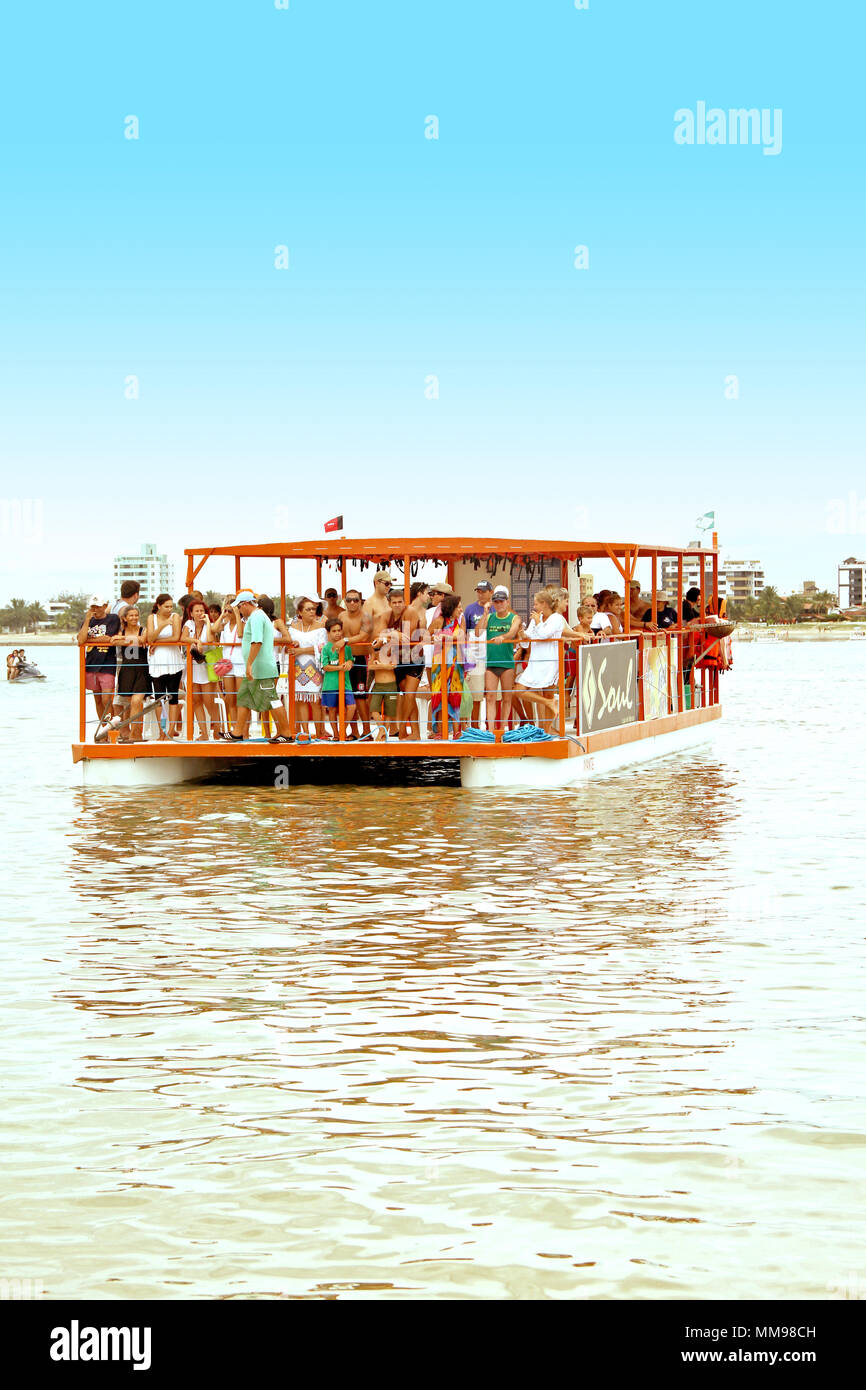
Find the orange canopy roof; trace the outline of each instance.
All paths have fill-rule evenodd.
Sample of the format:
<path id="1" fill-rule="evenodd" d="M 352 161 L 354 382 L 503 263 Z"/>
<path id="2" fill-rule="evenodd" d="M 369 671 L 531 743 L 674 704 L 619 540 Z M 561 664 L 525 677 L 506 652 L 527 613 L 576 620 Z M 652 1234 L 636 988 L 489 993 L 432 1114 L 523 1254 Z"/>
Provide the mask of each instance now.
<path id="1" fill-rule="evenodd" d="M 549 557 L 564 560 L 583 558 L 606 558 L 629 555 L 633 558 L 714 555 L 714 549 L 615 541 L 576 541 L 500 538 L 389 538 L 357 539 L 341 536 L 310 541 L 283 541 L 252 545 L 208 546 L 187 548 L 184 553 L 189 557 L 219 555 L 238 557 L 333 560 L 341 557 L 349 559 L 399 559 L 403 557 L 445 560 L 479 556 Z"/>

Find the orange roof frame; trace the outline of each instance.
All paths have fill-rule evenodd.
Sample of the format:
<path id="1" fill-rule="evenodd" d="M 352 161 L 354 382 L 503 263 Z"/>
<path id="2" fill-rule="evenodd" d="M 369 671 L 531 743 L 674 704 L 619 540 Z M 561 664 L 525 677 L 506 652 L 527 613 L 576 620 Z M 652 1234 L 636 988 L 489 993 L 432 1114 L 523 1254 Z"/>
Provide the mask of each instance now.
<path id="1" fill-rule="evenodd" d="M 414 559 L 447 560 L 480 556 L 548 557 L 563 560 L 598 558 L 612 558 L 612 553 L 634 557 L 679 557 L 712 556 L 718 553 L 715 548 L 655 545 L 633 542 L 589 542 L 502 538 L 398 538 L 358 539 L 339 537 L 313 541 L 275 542 L 256 545 L 210 546 L 186 548 L 184 554 L 189 558 L 219 556 L 329 561 L 337 559 L 401 559 L 406 556 Z"/>

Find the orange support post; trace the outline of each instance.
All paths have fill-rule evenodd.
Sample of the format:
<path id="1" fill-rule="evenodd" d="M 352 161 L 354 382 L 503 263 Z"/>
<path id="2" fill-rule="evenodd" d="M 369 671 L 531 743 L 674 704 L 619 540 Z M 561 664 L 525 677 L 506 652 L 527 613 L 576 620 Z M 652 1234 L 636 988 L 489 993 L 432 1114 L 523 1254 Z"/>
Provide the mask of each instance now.
<path id="1" fill-rule="evenodd" d="M 657 623 L 657 601 L 656 597 L 657 587 L 657 556 L 655 551 L 652 556 L 651 567 L 651 585 L 652 589 L 651 598 L 651 622 Z"/>
<path id="2" fill-rule="evenodd" d="M 700 568 L 700 616 L 703 621 L 706 616 L 706 572 L 705 557 L 702 553 L 699 558 Z"/>
<path id="3" fill-rule="evenodd" d="M 638 654 L 637 686 L 638 690 L 638 721 L 645 720 L 644 690 L 645 650 L 644 646 L 646 634 L 642 631 L 637 631 L 636 635 Z"/>
<path id="4" fill-rule="evenodd" d="M 672 711 L 672 680 L 671 657 L 671 640 L 670 631 L 668 630 L 665 635 L 666 636 L 667 658 L 667 712 L 669 715 Z"/>
<path id="5" fill-rule="evenodd" d="M 86 676 L 86 647 L 83 643 L 79 648 L 80 655 L 79 660 L 79 677 L 80 681 L 79 702 L 79 741 L 83 744 L 86 740 L 86 688 L 85 684 Z"/>
<path id="6" fill-rule="evenodd" d="M 295 687 L 295 657 L 293 651 L 290 647 L 288 654 L 288 716 L 290 736 L 294 739 L 296 730 Z"/>
<path id="7" fill-rule="evenodd" d="M 316 562 L 316 596 L 321 597 L 322 575 L 322 559 L 317 557 Z"/>
<path id="8" fill-rule="evenodd" d="M 285 575 L 285 557 L 280 557 L 280 616 L 284 623 L 286 619 L 286 598 Z"/>
<path id="9" fill-rule="evenodd" d="M 559 638 L 559 668 L 558 679 L 559 717 L 560 732 L 565 737 L 566 717 L 565 676 L 565 638 Z"/>
<path id="10" fill-rule="evenodd" d="M 241 588 L 241 570 L 240 555 L 235 555 L 235 593 L 239 592 Z"/>
<path id="11" fill-rule="evenodd" d="M 193 742 L 194 732 L 194 717 L 192 672 L 193 672 L 191 651 L 192 639 L 186 639 L 186 673 L 185 677 L 186 687 L 185 697 L 186 705 L 186 737 L 189 742 Z"/>
<path id="12" fill-rule="evenodd" d="M 341 575 L 341 594 L 344 600 L 345 598 L 348 587 L 348 576 L 347 572 L 348 568 L 348 557 L 342 557 L 342 561 L 340 573 Z"/>
<path id="13" fill-rule="evenodd" d="M 625 635 L 629 635 L 631 631 L 630 608 L 630 576 L 631 572 L 630 557 L 630 553 L 628 549 L 624 553 L 621 574 L 623 574 L 625 586 L 623 631 Z M 619 568 L 618 561 L 616 566 Z"/>
<path id="14" fill-rule="evenodd" d="M 407 554 L 404 558 L 404 596 L 406 605 L 409 605 L 410 601 L 411 573 L 411 557 Z"/>

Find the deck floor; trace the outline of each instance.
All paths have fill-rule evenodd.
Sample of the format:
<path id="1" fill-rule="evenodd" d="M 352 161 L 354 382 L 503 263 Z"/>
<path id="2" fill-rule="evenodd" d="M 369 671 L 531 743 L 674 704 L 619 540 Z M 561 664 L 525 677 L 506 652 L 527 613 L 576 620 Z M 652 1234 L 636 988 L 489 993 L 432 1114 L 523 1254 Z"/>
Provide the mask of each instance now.
<path id="1" fill-rule="evenodd" d="M 587 735 L 556 736 L 550 740 L 524 743 L 487 743 L 451 740 L 400 740 L 384 742 L 327 741 L 299 744 L 273 744 L 263 739 L 253 739 L 238 743 L 219 740 L 189 742 L 181 740 L 144 742 L 133 744 L 77 742 L 72 745 L 73 761 L 111 759 L 187 758 L 202 757 L 234 761 L 255 758 L 285 759 L 296 758 L 404 758 L 427 759 L 454 758 L 529 758 L 562 759 L 591 754 L 607 748 L 637 741 L 720 718 L 722 710 L 721 704 L 677 713 L 652 720 L 635 722 Z"/>

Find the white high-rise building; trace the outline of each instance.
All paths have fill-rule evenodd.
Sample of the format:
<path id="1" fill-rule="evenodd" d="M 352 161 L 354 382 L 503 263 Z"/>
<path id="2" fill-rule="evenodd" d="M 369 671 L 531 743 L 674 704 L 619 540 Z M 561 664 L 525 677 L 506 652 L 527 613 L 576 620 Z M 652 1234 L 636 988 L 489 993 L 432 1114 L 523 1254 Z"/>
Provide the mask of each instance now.
<path id="1" fill-rule="evenodd" d="M 144 544 L 141 548 L 141 554 L 137 556 L 115 556 L 113 574 L 113 592 L 115 599 L 119 597 L 121 584 L 126 580 L 136 580 L 141 584 L 140 603 L 152 603 L 160 593 L 171 593 L 174 597 L 174 567 L 168 560 L 166 555 L 158 553 L 155 544 Z"/>
<path id="2" fill-rule="evenodd" d="M 763 563 L 757 560 L 719 560 L 718 591 L 719 597 L 739 602 L 749 599 L 757 599 L 765 586 Z M 661 561 L 661 586 L 670 600 L 676 600 L 678 562 L 676 558 L 666 558 Z M 683 556 L 683 594 L 691 587 L 700 588 L 700 557 Z M 705 593 L 709 596 L 712 591 L 712 558 L 705 555 Z M 697 548 L 698 542 L 691 542 L 689 549 Z"/>
<path id="3" fill-rule="evenodd" d="M 669 600 L 675 602 L 677 593 L 678 558 L 670 557 L 661 560 L 660 585 Z M 683 557 L 683 595 L 691 587 L 700 587 L 700 556 L 691 557 L 686 553 Z M 705 555 L 705 593 L 710 594 L 712 590 L 712 558 Z M 719 577 L 719 594 L 722 598 L 725 593 L 721 571 Z M 689 549 L 697 549 L 700 543 L 695 541 L 689 543 Z"/>
<path id="4" fill-rule="evenodd" d="M 765 586 L 763 563 L 757 560 L 744 561 L 738 560 L 726 560 L 720 568 L 719 581 L 719 593 L 735 603 L 751 599 L 757 599 Z"/>
<path id="5" fill-rule="evenodd" d="M 843 563 L 838 566 L 838 600 L 840 609 L 849 609 L 863 606 L 866 595 L 866 562 L 849 556 Z"/>

